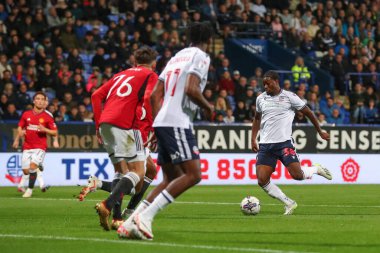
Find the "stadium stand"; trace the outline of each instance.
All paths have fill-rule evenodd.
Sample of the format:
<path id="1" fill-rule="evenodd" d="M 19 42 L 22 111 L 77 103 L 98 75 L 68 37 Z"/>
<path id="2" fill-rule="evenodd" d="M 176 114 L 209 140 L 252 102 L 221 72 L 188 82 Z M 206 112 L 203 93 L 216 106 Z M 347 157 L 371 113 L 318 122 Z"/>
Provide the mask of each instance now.
<path id="1" fill-rule="evenodd" d="M 374 0 L 352 1 L 328 1 L 220 0 L 159 1 L 137 0 L 119 1 L 89 0 L 82 1 L 68 0 L 8 0 L 0 2 L 0 120 L 17 119 L 22 111 L 31 107 L 30 99 L 35 91 L 42 90 L 47 92 L 51 103 L 48 109 L 54 116 L 57 122 L 74 120 L 87 122 L 92 118 L 91 106 L 83 105 L 83 101 L 88 101 L 93 91 L 109 79 L 112 74 L 134 65 L 133 51 L 145 44 L 153 47 L 160 53 L 156 70 L 160 72 L 170 57 L 186 45 L 186 35 L 183 30 L 189 23 L 208 20 L 215 27 L 215 38 L 209 53 L 212 58 L 207 89 L 208 100 L 218 106 L 215 123 L 249 122 L 254 113 L 256 97 L 263 91 L 261 75 L 254 71 L 260 66 L 261 73 L 272 68 L 278 70 L 285 89 L 293 90 L 313 108 L 321 108 L 314 112 L 328 123 L 379 124 L 380 64 L 380 2 Z M 244 49 L 244 39 L 258 39 L 264 41 L 270 50 L 264 55 L 253 47 Z M 80 115 L 70 116 L 72 107 L 81 107 Z M 253 64 L 249 67 L 241 57 L 251 57 Z M 204 121 L 201 111 L 197 116 L 197 120 Z M 297 116 L 295 122 L 305 122 Z M 305 62 L 302 66 L 297 62 Z"/>

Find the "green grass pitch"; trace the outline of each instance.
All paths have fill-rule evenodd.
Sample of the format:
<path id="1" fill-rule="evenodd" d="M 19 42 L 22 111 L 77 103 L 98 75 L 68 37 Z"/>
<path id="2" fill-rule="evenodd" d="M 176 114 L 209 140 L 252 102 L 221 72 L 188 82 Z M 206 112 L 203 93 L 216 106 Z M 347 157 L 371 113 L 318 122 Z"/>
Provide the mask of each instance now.
<path id="1" fill-rule="evenodd" d="M 80 187 L 53 187 L 45 194 L 36 189 L 32 199 L 22 199 L 15 187 L 0 188 L 0 253 L 15 252 L 76 252 L 80 253 L 89 252 L 182 252 L 264 252 L 268 253 L 311 252 L 380 252 L 380 185 L 294 185 L 281 187 L 286 194 L 297 201 L 299 206 L 292 216 L 283 216 L 283 207 L 278 201 L 271 198 L 256 186 L 197 186 L 187 192 L 157 216 L 153 226 L 154 238 L 153 242 L 120 240 L 115 231 L 105 232 L 98 224 L 98 218 L 93 207 L 97 201 L 106 197 L 107 193 L 99 191 L 90 195 L 84 202 L 77 202 L 72 196 L 80 191 Z M 261 200 L 261 213 L 256 216 L 245 216 L 240 212 L 239 203 L 247 195 L 253 195 Z M 129 199 L 125 197 L 124 206 Z"/>

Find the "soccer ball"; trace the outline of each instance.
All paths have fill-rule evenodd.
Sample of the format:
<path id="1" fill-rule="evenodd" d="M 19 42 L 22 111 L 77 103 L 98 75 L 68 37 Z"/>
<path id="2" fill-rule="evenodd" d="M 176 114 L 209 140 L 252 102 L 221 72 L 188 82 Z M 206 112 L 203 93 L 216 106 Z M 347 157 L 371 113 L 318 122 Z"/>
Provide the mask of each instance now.
<path id="1" fill-rule="evenodd" d="M 246 196 L 242 201 L 240 205 L 242 213 L 246 215 L 255 215 L 259 213 L 260 211 L 260 201 L 256 197 L 250 196 Z"/>

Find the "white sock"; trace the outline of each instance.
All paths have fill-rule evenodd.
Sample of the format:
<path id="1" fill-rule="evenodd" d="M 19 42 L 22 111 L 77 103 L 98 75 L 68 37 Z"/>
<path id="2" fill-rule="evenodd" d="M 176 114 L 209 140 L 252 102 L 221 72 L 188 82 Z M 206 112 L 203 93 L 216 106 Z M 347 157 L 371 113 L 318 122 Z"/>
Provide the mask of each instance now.
<path id="1" fill-rule="evenodd" d="M 135 215 L 142 212 L 148 207 L 149 207 L 150 203 L 148 201 L 144 200 L 138 205 L 138 206 L 135 210 L 132 215 L 130 215 L 128 219 L 127 218 L 126 222 L 131 222 Z"/>
<path id="2" fill-rule="evenodd" d="M 294 201 L 286 196 L 281 190 L 281 189 L 270 181 L 263 187 L 262 187 L 264 190 L 266 192 L 272 197 L 277 199 L 284 203 L 285 205 L 289 205 L 293 203 Z"/>
<path id="3" fill-rule="evenodd" d="M 145 216 L 147 219 L 152 220 L 159 211 L 163 209 L 168 205 L 173 202 L 174 202 L 174 198 L 165 190 L 163 190 L 154 200 L 141 214 Z"/>
<path id="4" fill-rule="evenodd" d="M 37 179 L 39 183 L 39 185 L 41 189 L 44 187 L 44 181 L 42 176 L 42 172 L 39 170 L 37 170 Z"/>
<path id="5" fill-rule="evenodd" d="M 26 185 L 25 184 L 29 179 L 29 174 L 27 175 L 23 174 L 20 181 L 18 185 L 18 188 L 22 188 Z"/>
<path id="6" fill-rule="evenodd" d="M 304 175 L 304 179 L 311 179 L 313 175 L 313 174 L 317 174 L 318 168 L 315 166 L 308 167 L 304 166 L 302 166 L 301 169 L 302 170 Z"/>
<path id="7" fill-rule="evenodd" d="M 102 180 L 97 180 L 96 185 L 97 189 L 101 189 L 103 183 Z"/>

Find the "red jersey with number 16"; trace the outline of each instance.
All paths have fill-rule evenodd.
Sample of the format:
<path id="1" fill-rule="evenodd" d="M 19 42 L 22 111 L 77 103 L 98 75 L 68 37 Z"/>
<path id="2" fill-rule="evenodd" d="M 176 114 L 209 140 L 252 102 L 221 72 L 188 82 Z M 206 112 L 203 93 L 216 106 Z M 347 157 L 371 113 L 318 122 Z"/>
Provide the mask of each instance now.
<path id="1" fill-rule="evenodd" d="M 136 113 L 137 106 L 142 103 L 145 91 L 150 78 L 152 78 L 155 73 L 151 70 L 144 67 L 134 67 L 115 74 L 112 79 L 111 79 L 94 92 L 92 96 L 92 103 L 96 128 L 98 130 L 100 124 L 107 123 L 123 129 L 138 129 L 138 126 L 136 122 L 138 119 Z M 102 102 L 104 102 L 103 109 L 102 108 Z"/>
<path id="2" fill-rule="evenodd" d="M 44 111 L 38 113 L 33 110 L 28 110 L 23 113 L 21 118 L 18 124 L 19 127 L 26 130 L 24 143 L 22 149 L 25 150 L 34 149 L 38 149 L 47 150 L 47 134 L 44 132 L 38 130 L 38 127 L 40 124 L 47 128 L 52 130 L 56 130 L 57 128 L 53 118 L 49 114 Z"/>

